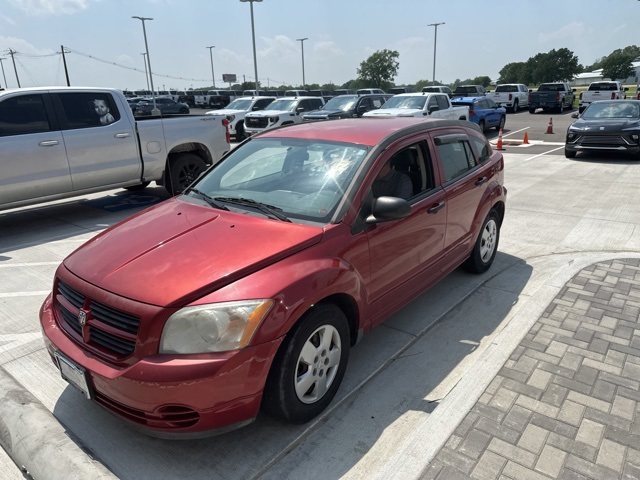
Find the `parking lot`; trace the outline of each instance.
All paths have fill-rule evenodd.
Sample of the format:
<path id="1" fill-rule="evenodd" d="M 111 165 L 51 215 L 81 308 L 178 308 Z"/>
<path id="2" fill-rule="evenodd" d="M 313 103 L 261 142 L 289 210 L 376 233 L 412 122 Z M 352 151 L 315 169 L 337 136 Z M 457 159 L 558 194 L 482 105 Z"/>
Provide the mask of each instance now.
<path id="1" fill-rule="evenodd" d="M 559 278 L 600 259 L 640 256 L 640 190 L 640 166 L 636 160 L 621 156 L 582 156 L 569 160 L 563 156 L 564 135 L 573 113 L 532 115 L 525 110 L 508 115 L 503 135 L 507 211 L 495 264 L 485 275 L 475 276 L 457 270 L 382 325 L 353 349 L 346 376 L 334 402 L 321 417 L 303 426 L 284 425 L 263 416 L 246 428 L 213 438 L 184 441 L 161 440 L 139 433 L 91 402 L 61 379 L 43 346 L 37 312 L 51 287 L 54 271 L 67 254 L 99 232 L 143 208 L 168 198 L 164 189 L 153 185 L 141 192 L 114 191 L 0 213 L 0 366 L 57 419 L 67 437 L 117 477 L 122 479 L 381 478 L 417 433 L 416 425 L 429 429 L 429 445 L 425 445 L 423 461 L 443 444 L 464 415 L 465 400 L 492 380 L 490 373 L 477 370 L 478 363 L 504 335 L 503 330 L 511 324 L 511 335 L 527 333 L 530 318 L 544 311 Z M 55 465 L 24 466 L 60 475 L 79 459 L 57 459 Z M 497 144 L 498 132 L 486 134 L 493 144 Z M 526 131 L 529 144 L 522 143 Z M 206 111 L 193 108 L 194 114 Z M 551 118 L 553 133 L 548 133 Z"/>

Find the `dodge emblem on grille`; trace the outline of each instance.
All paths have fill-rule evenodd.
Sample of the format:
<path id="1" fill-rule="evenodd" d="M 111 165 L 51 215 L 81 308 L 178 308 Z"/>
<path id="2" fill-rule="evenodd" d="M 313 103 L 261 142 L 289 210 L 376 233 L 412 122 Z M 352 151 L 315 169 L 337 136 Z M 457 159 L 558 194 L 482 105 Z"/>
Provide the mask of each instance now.
<path id="1" fill-rule="evenodd" d="M 80 310 L 79 314 L 78 315 L 78 319 L 80 326 L 85 326 L 86 322 L 87 316 L 86 312 L 84 310 Z"/>

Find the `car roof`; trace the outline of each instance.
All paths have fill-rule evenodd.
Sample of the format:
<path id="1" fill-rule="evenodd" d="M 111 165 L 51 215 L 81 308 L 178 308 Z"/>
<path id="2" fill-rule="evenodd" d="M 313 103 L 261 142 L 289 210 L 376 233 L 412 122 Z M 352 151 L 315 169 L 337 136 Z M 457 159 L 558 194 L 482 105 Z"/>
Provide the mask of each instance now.
<path id="1" fill-rule="evenodd" d="M 458 97 L 451 99 L 452 103 L 465 101 L 466 102 L 474 102 L 483 99 L 487 99 L 487 97 L 485 96 L 472 96 L 470 97 Z"/>
<path id="2" fill-rule="evenodd" d="M 416 117 L 393 117 L 389 118 L 364 117 L 358 118 L 335 120 L 324 122 L 301 123 L 268 130 L 256 136 L 262 138 L 294 138 L 320 140 L 354 143 L 372 147 L 379 143 L 387 137 L 405 129 L 419 131 L 441 126 L 464 126 L 469 127 L 469 122 L 452 120 L 415 118 Z"/>

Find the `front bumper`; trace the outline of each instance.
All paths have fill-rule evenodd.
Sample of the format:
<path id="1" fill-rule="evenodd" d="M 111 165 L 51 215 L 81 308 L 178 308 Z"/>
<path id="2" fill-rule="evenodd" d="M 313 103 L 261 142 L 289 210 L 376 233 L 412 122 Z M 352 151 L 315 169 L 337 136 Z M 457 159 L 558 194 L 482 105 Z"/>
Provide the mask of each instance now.
<path id="1" fill-rule="evenodd" d="M 56 322 L 52 300 L 50 295 L 41 307 L 40 316 L 45 344 L 54 364 L 59 365 L 54 353 L 59 352 L 85 371 L 86 379 L 92 400 L 151 435 L 165 437 L 191 438 L 218 434 L 250 423 L 257 415 L 269 369 L 282 339 L 236 351 L 195 355 L 154 355 L 141 359 L 130 365 L 111 365 L 79 346 Z"/>
<path id="2" fill-rule="evenodd" d="M 574 133 L 575 136 L 571 138 L 567 137 L 565 145 L 566 150 L 572 152 L 590 151 L 595 152 L 599 151 L 618 152 L 632 154 L 640 154 L 640 144 L 638 140 L 634 140 L 627 134 L 618 133 L 614 134 L 594 134 Z"/>

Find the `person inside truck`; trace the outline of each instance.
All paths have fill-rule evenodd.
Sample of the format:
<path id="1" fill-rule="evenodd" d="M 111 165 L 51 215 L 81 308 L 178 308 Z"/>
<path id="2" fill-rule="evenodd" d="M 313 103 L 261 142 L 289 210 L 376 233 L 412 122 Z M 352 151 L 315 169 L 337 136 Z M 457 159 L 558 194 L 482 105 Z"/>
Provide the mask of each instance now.
<path id="1" fill-rule="evenodd" d="M 116 120 L 111 113 L 109 107 L 104 99 L 94 99 L 94 108 L 96 112 L 100 117 L 100 122 L 103 126 L 114 122 Z"/>

